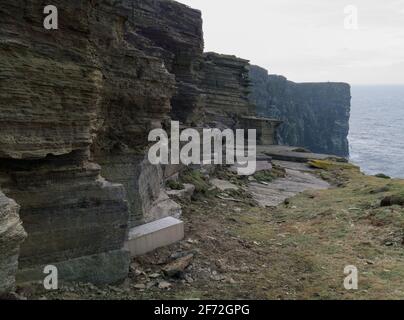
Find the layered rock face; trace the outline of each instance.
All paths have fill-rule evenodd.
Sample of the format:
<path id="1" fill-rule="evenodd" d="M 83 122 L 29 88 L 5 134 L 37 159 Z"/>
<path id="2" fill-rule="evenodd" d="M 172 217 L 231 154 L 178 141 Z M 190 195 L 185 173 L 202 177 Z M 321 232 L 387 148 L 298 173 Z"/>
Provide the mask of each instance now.
<path id="1" fill-rule="evenodd" d="M 166 126 L 169 119 L 179 120 L 186 126 L 235 127 L 241 116 L 255 115 L 255 108 L 250 99 L 249 61 L 230 56 L 204 52 L 201 12 L 170 0 L 66 1 L 56 0 L 51 3 L 58 8 L 59 30 L 44 30 L 43 0 L 5 0 L 0 3 L 0 270 L 0 293 L 13 287 L 16 271 L 19 282 L 43 279 L 43 267 L 50 264 L 58 266 L 60 280 L 80 280 L 101 283 L 115 282 L 127 276 L 129 256 L 124 247 L 129 228 L 168 216 L 180 216 L 181 207 L 169 198 L 163 188 L 164 179 L 176 174 L 179 168 L 174 166 L 161 167 L 151 165 L 146 158 L 149 130 Z M 266 73 L 259 81 L 253 94 L 262 114 L 284 118 L 291 124 L 282 131 L 283 141 L 310 141 L 314 144 L 319 139 L 307 127 L 317 121 L 316 111 L 322 114 L 326 100 L 329 107 L 339 105 L 346 91 L 346 87 L 299 85 L 271 78 Z M 334 134 L 339 130 L 342 136 L 343 124 L 333 127 L 325 116 L 323 125 Z M 298 103 L 302 103 L 304 122 L 298 120 L 301 114 L 295 113 Z M 338 142 L 325 139 L 321 144 L 334 146 Z M 313 104 L 317 109 L 309 110 Z"/>
<path id="2" fill-rule="evenodd" d="M 130 228 L 165 217 L 170 216 L 179 217 L 181 213 L 181 207 L 167 196 L 163 185 L 166 178 L 164 174 L 164 169 L 160 166 L 150 164 L 145 156 L 141 154 L 127 153 L 121 153 L 113 155 L 101 155 L 97 162 L 101 165 L 102 171 L 102 175 L 112 181 L 122 184 L 125 188 L 129 209 L 129 216 L 128 225 Z"/>
<path id="3" fill-rule="evenodd" d="M 101 118 L 103 122 L 101 129 L 92 148 L 94 159 L 102 166 L 102 175 L 109 180 L 123 184 L 125 188 L 129 207 L 129 228 L 167 216 L 179 216 L 181 207 L 167 197 L 162 186 L 164 179 L 162 168 L 150 165 L 144 155 L 147 137 L 150 130 L 164 125 L 172 118 L 189 124 L 201 106 L 198 72 L 202 60 L 203 44 L 202 21 L 200 12 L 173 1 L 164 0 L 158 1 L 125 1 L 117 2 L 118 8 L 110 8 L 110 16 L 120 13 L 125 22 L 122 32 L 125 47 L 118 49 L 126 56 L 128 48 L 134 51 L 135 60 L 131 62 L 123 61 L 117 63 L 116 58 L 110 56 L 110 47 L 104 48 L 104 55 L 109 59 L 106 64 L 112 68 L 111 82 L 114 86 L 111 91 L 116 99 L 105 104 Z M 101 26 L 106 25 L 108 21 L 100 21 Z M 122 74 L 121 85 L 117 84 Z M 131 65 L 133 70 L 127 67 Z"/>
<path id="4" fill-rule="evenodd" d="M 305 147 L 314 152 L 331 154 L 347 157 L 349 153 L 348 139 L 350 110 L 350 85 L 343 83 L 294 83 L 281 76 L 269 75 L 267 70 L 256 66 L 251 66 L 250 76 L 252 83 L 252 92 L 250 96 L 251 101 L 257 105 L 257 113 L 263 116 L 281 119 L 283 123 L 278 131 L 280 144 Z"/>
<path id="5" fill-rule="evenodd" d="M 125 276 L 128 256 L 122 248 L 127 234 L 128 213 L 123 186 L 108 182 L 100 176 L 100 166 L 87 160 L 87 154 L 80 152 L 74 152 L 65 156 L 50 156 L 40 160 L 2 160 L 1 169 L 10 173 L 3 176 L 2 188 L 5 193 L 17 201 L 21 207 L 20 215 L 28 236 L 22 245 L 20 251 L 18 280 L 23 282 L 30 280 L 43 278 L 43 265 L 52 264 L 57 266 L 62 280 L 89 280 L 96 282 L 109 282 Z M 76 261 L 76 268 L 71 268 L 71 261 Z M 105 270 L 115 269 L 111 265 L 118 267 L 109 274 Z M 92 261 L 99 261 L 94 266 Z"/>
<path id="6" fill-rule="evenodd" d="M 204 46 L 201 12 L 174 1 L 155 1 L 133 0 L 131 4 L 133 15 L 132 19 L 136 33 L 144 38 L 146 44 L 141 48 L 149 54 L 157 57 L 163 60 L 165 66 L 170 73 L 175 75 L 176 83 L 176 91 L 171 100 L 172 110 L 172 117 L 186 124 L 191 124 L 198 121 L 198 115 L 203 105 L 201 91 L 198 87 Z"/>
<path id="7" fill-rule="evenodd" d="M 201 74 L 201 82 L 200 86 L 203 91 L 205 101 L 204 116 L 205 123 L 213 127 L 228 127 L 233 128 L 239 120 L 239 117 L 254 114 L 255 108 L 249 100 L 250 87 L 249 70 L 249 61 L 228 55 L 223 55 L 215 53 L 206 53 L 204 57 L 204 61 Z"/>
<path id="8" fill-rule="evenodd" d="M 158 205 L 167 200 L 160 191 L 162 181 L 161 168 L 142 169 L 149 130 L 161 126 L 170 116 L 172 100 L 181 100 L 178 90 L 193 72 L 194 64 L 190 56 L 201 55 L 203 48 L 200 13 L 187 7 L 171 1 L 93 1 L 77 2 L 53 1 L 59 12 L 59 30 L 47 30 L 43 28 L 43 1 L 3 1 L 0 5 L 0 55 L 1 82 L 0 99 L 0 181 L 3 192 L 21 206 L 20 215 L 28 235 L 21 247 L 18 278 L 22 281 L 43 278 L 43 267 L 48 264 L 59 266 L 59 277 L 64 280 L 81 280 L 97 282 L 113 282 L 126 277 L 130 257 L 123 248 L 129 226 L 144 220 L 158 218 L 150 203 Z M 1 269 L 15 271 L 18 242 L 8 237 L 0 237 L 0 247 L 14 254 Z M 15 218 L 9 214 L 2 226 Z M 151 215 L 145 218 L 140 216 L 149 211 Z M 181 50 L 189 40 L 188 50 Z"/>

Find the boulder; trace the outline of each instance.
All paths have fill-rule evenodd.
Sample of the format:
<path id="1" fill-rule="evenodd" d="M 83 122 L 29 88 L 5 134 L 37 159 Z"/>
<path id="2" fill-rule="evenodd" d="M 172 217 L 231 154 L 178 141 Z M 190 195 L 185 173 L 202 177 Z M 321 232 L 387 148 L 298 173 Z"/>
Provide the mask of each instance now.
<path id="1" fill-rule="evenodd" d="M 401 195 L 395 195 L 387 196 L 381 200 L 381 204 L 379 204 L 383 207 L 386 207 L 395 205 L 404 206 L 404 194 L 399 194 Z"/>
<path id="2" fill-rule="evenodd" d="M 238 189 L 240 188 L 226 180 L 223 180 L 215 178 L 210 180 L 210 183 L 215 187 L 221 191 L 232 190 L 240 190 Z"/>
<path id="3" fill-rule="evenodd" d="M 170 277 L 177 277 L 182 275 L 187 267 L 190 265 L 193 260 L 194 256 L 193 254 L 190 254 L 183 257 L 177 259 L 170 263 L 166 265 L 163 269 L 164 274 Z"/>
<path id="4" fill-rule="evenodd" d="M 12 200 L 8 198 L 0 191 L 0 296 L 7 294 L 14 289 L 15 281 L 15 277 L 18 267 L 18 260 L 20 249 L 20 245 L 26 237 L 26 234 L 22 226 L 22 223 L 19 216 L 19 211 L 20 207 Z"/>
<path id="5" fill-rule="evenodd" d="M 166 191 L 167 193 L 170 197 L 174 197 L 182 199 L 191 200 L 191 198 L 195 190 L 195 186 L 194 185 L 185 183 L 184 185 L 183 183 L 184 189 L 178 190 L 168 190 Z"/>

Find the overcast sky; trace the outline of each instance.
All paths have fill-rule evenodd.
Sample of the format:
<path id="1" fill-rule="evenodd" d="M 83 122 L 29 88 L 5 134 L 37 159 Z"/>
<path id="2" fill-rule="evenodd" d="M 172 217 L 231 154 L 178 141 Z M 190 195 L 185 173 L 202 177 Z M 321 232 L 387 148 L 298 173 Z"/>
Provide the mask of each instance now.
<path id="1" fill-rule="evenodd" d="M 240 0 L 177 0 L 190 6 L 201 10 L 204 22 L 205 50 L 236 55 L 268 69 L 270 73 L 281 74 L 296 82 L 325 81 L 341 81 L 353 84 L 404 84 L 404 0 Z M 344 26 L 345 15 L 344 8 L 348 5 L 355 5 L 358 9 L 358 30 L 347 30 Z"/>

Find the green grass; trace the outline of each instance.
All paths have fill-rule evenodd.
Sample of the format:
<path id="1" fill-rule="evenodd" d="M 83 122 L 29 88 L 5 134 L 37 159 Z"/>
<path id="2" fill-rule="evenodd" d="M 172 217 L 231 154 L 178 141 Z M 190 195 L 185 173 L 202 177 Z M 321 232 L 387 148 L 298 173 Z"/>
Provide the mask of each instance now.
<path id="1" fill-rule="evenodd" d="M 366 176 L 350 167 L 331 164 L 327 162 L 326 169 L 317 171 L 318 175 L 323 176 L 335 186 L 331 189 L 306 191 L 292 198 L 286 203 L 274 208 L 253 207 L 246 201 L 240 203 L 205 196 L 183 204 L 183 217 L 186 228 L 186 238 L 199 239 L 197 243 L 176 244 L 169 248 L 160 249 L 150 254 L 151 258 L 162 250 L 196 250 L 192 276 L 196 280 L 191 285 L 176 282 L 170 291 L 163 291 L 155 288 L 144 292 L 131 291 L 123 298 L 134 299 L 323 299 L 404 299 L 404 208 L 400 206 L 381 207 L 380 202 L 384 197 L 404 193 L 404 181 Z M 214 281 L 201 275 L 200 267 L 216 269 L 219 260 L 224 260 L 229 268 L 220 273 L 235 280 L 236 284 Z M 208 193 L 211 186 L 201 172 L 188 170 L 181 177 L 181 182 L 193 183 L 201 194 Z M 359 272 L 359 290 L 349 292 L 343 288 L 344 267 L 348 265 L 355 265 Z M 143 267 L 155 270 L 156 265 L 150 264 Z M 121 298 L 114 294 L 106 298 Z"/>
<path id="2" fill-rule="evenodd" d="M 172 180 L 168 180 L 166 183 L 166 187 L 167 187 L 173 190 L 183 190 L 184 188 L 184 184 L 178 181 Z"/>

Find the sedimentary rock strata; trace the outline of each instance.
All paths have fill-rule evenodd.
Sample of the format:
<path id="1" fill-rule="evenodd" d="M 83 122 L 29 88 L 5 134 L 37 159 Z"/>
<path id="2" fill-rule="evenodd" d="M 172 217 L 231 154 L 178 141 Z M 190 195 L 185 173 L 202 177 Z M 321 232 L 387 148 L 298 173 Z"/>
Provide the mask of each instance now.
<path id="1" fill-rule="evenodd" d="M 281 76 L 268 75 L 268 71 L 260 67 L 252 66 L 250 74 L 252 83 L 251 101 L 256 104 L 258 114 L 279 119 L 284 122 L 278 131 L 280 143 L 295 146 L 308 147 L 312 152 L 333 154 L 346 157 L 349 153 L 348 138 L 351 94 L 349 85 L 344 83 L 294 83 Z"/>
<path id="2" fill-rule="evenodd" d="M 0 62 L 1 73 L 0 112 L 1 129 L 0 142 L 0 166 L 1 188 L 7 196 L 14 199 L 21 207 L 20 212 L 28 237 L 21 247 L 19 277 L 22 281 L 40 278 L 45 263 L 58 265 L 61 279 L 109 282 L 121 279 L 126 275 L 129 258 L 123 247 L 131 220 L 129 219 L 132 201 L 128 201 L 128 196 L 143 198 L 140 207 L 147 209 L 154 196 L 160 196 L 160 190 L 140 192 L 114 180 L 115 174 L 109 175 L 108 167 L 123 168 L 118 174 L 133 177 L 130 165 L 134 164 L 134 172 L 144 156 L 148 131 L 167 120 L 171 111 L 171 100 L 176 91 L 175 75 L 167 71 L 168 56 L 163 56 L 164 48 L 158 46 L 157 38 L 164 40 L 169 33 L 177 40 L 179 49 L 185 41 L 181 41 L 182 33 L 175 34 L 175 25 L 182 26 L 182 22 L 171 17 L 179 8 L 183 8 L 185 20 L 192 21 L 196 11 L 170 1 L 117 1 L 68 3 L 64 1 L 53 1 L 59 12 L 59 30 L 47 30 L 43 29 L 43 1 L 5 1 L 1 3 Z M 159 37 L 146 26 L 151 19 L 164 30 Z M 170 53 L 172 71 L 181 69 L 178 63 L 181 59 Z M 156 18 L 173 5 L 172 13 L 164 22 Z M 98 160 L 106 166 L 106 177 L 102 177 Z M 158 186 L 162 183 L 157 175 L 156 181 L 150 183 Z M 1 247 L 8 247 L 7 239 L 2 239 Z M 167 31 L 168 21 L 172 21 L 174 26 Z M 136 23 L 147 27 L 141 31 Z M 120 167 L 121 159 L 129 160 Z M 198 34 L 198 30 L 192 30 L 192 34 Z M 16 270 L 13 263 L 10 270 Z"/>
<path id="3" fill-rule="evenodd" d="M 124 186 L 129 209 L 129 217 L 128 224 L 130 228 L 161 218 L 172 216 L 179 217 L 181 212 L 181 207 L 168 197 L 164 189 L 163 183 L 166 178 L 164 172 L 164 167 L 149 164 L 146 156 L 132 153 L 103 156 L 97 160 L 102 169 L 102 175 L 108 179 Z M 169 166 L 173 170 L 173 166 Z"/>
<path id="4" fill-rule="evenodd" d="M 203 60 L 203 54 L 204 42 L 203 37 L 201 12 L 174 1 L 151 1 L 137 0 L 135 1 L 125 1 L 128 3 L 132 2 L 131 6 L 133 14 L 133 20 L 134 28 L 137 34 L 145 39 L 143 50 L 153 56 L 163 59 L 164 65 L 171 74 L 175 75 L 176 83 L 176 91 L 171 100 L 173 118 L 177 119 L 186 124 L 190 124 L 198 121 L 198 112 L 203 106 L 201 92 L 198 86 L 199 82 L 201 64 Z"/>
<path id="5" fill-rule="evenodd" d="M 157 218 L 180 213 L 180 207 L 166 196 L 162 187 L 164 177 L 162 168 L 150 165 L 145 157 L 145 148 L 149 131 L 165 125 L 170 118 L 180 119 L 185 123 L 190 123 L 200 100 L 200 90 L 197 86 L 198 80 L 198 69 L 202 58 L 203 46 L 202 21 L 200 12 L 173 1 L 122 1 L 118 3 L 120 14 L 124 15 L 125 22 L 122 34 L 124 46 L 119 48 L 120 54 L 127 55 L 128 47 L 135 52 L 132 61 L 116 61 L 116 58 L 110 55 L 109 47 L 103 48 L 112 86 L 107 93 L 113 95 L 106 98 L 100 117 L 102 124 L 92 148 L 94 158 L 102 167 L 102 173 L 108 180 L 124 184 L 129 207 L 129 227 L 133 227 Z"/>
<path id="6" fill-rule="evenodd" d="M 44 265 L 57 263 L 63 266 L 68 264 L 70 259 L 83 258 L 88 256 L 113 254 L 120 250 L 123 258 L 127 255 L 121 248 L 127 234 L 128 213 L 123 186 L 111 183 L 100 176 L 100 168 L 97 164 L 87 161 L 85 154 L 78 152 L 63 156 L 52 156 L 39 160 L 4 160 L 1 164 L 2 172 L 10 172 L 3 175 L 2 189 L 9 196 L 16 200 L 21 207 L 20 216 L 24 224 L 28 237 L 21 246 L 19 261 L 19 267 L 21 274 L 21 281 L 42 273 Z M 101 265 L 95 266 L 95 273 L 108 265 Z M 85 280 L 79 272 L 75 270 L 77 279 Z M 62 278 L 66 278 L 64 272 L 60 270 Z"/>
<path id="7" fill-rule="evenodd" d="M 241 59 L 234 56 L 224 55 L 213 53 L 206 53 L 202 69 L 201 84 L 205 97 L 205 106 L 204 110 L 205 122 L 214 127 L 234 127 L 238 121 L 240 116 L 246 115 L 255 114 L 255 108 L 248 98 L 250 88 L 249 71 L 249 64 L 248 60 Z"/>
<path id="8" fill-rule="evenodd" d="M 184 126 L 235 127 L 241 116 L 254 116 L 256 109 L 249 99 L 250 85 L 248 61 L 231 56 L 204 52 L 201 12 L 170 0 L 67 1 L 57 0 L 51 2 L 59 11 L 59 30 L 46 30 L 43 26 L 44 1 L 6 0 L 0 3 L 0 287 L 0 293 L 13 288 L 15 273 L 19 282 L 43 279 L 43 266 L 50 264 L 58 266 L 60 280 L 78 280 L 106 283 L 118 281 L 128 274 L 129 255 L 124 246 L 130 228 L 167 216 L 179 216 L 182 208 L 167 196 L 163 180 L 177 176 L 180 166 L 152 166 L 145 157 L 148 146 L 147 136 L 151 129 L 163 127 L 172 119 L 181 121 Z M 290 97 L 306 102 L 303 115 L 313 123 L 316 115 L 331 95 L 330 108 L 347 101 L 346 86 L 301 86 L 269 80 L 266 74 L 265 87 L 257 100 L 263 114 L 272 114 L 265 107 L 278 101 L 289 103 Z M 294 112 L 295 104 L 286 104 L 285 111 L 278 115 L 289 124 L 299 123 L 294 131 L 286 126 L 282 132 L 283 141 L 299 144 L 303 141 L 315 142 L 318 137 L 303 131 L 308 121 L 301 125 Z M 334 137 L 320 142 L 322 146 L 335 146 L 345 133 L 344 116 L 334 128 L 326 118 L 321 120 Z M 267 82 L 276 84 L 275 99 L 268 99 Z"/>

